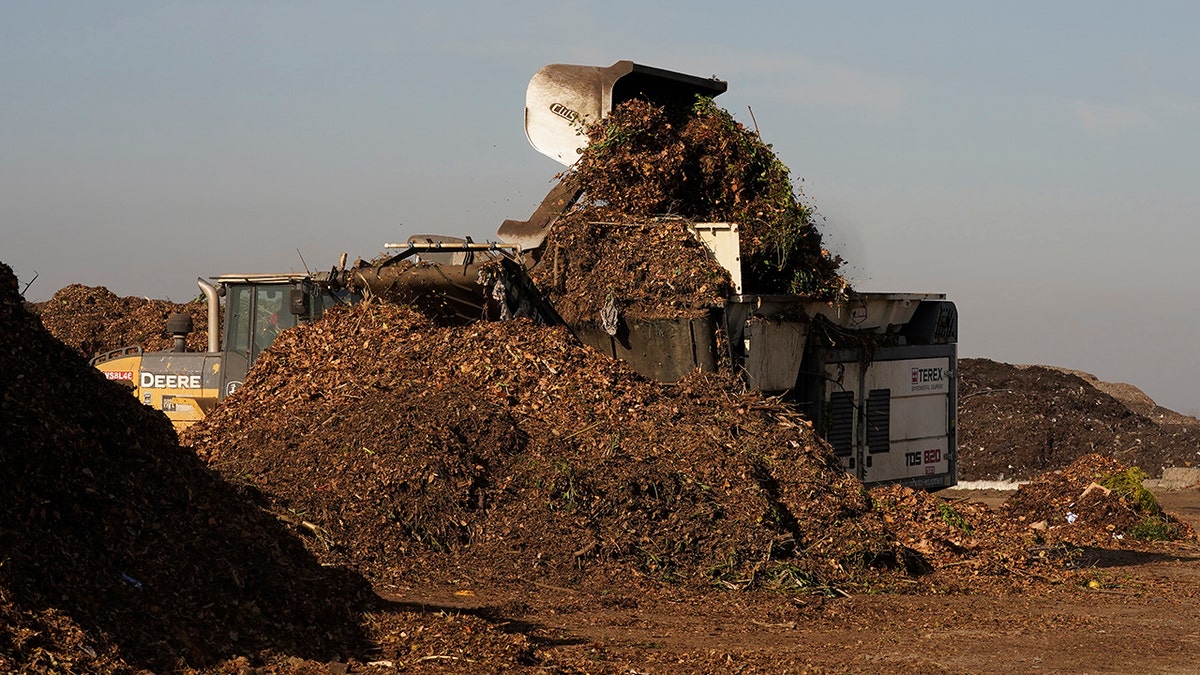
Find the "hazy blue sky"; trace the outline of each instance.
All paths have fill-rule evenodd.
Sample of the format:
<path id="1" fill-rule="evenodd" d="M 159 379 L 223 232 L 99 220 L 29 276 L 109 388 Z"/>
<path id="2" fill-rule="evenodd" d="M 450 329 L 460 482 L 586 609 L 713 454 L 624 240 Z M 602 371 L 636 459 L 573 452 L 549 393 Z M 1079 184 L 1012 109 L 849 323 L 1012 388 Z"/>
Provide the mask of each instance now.
<path id="1" fill-rule="evenodd" d="M 48 1 L 0 3 L 0 260 L 12 265 L 35 301 L 72 282 L 106 286 L 118 294 L 187 299 L 197 294 L 194 278 L 229 272 L 298 270 L 330 267 L 341 252 L 367 257 L 412 233 L 435 232 L 489 238 L 504 218 L 527 218 L 561 167 L 528 146 L 522 130 L 524 91 L 531 74 L 547 63 L 607 65 L 621 59 L 729 81 L 718 102 L 746 124 L 752 107 L 762 134 L 802 183 L 860 290 L 946 292 L 959 305 L 961 355 L 1067 366 L 1135 384 L 1164 405 L 1186 412 L 1200 412 L 1200 298 L 1200 128 L 1200 2 L 955 2 L 721 3 L 560 2 Z"/>

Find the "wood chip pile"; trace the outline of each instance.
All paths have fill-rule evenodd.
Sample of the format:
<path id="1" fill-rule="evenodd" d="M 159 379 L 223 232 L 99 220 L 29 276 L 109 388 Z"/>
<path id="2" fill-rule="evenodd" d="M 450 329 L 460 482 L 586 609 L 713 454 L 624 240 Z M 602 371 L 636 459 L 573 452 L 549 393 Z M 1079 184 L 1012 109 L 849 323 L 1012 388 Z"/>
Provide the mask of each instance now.
<path id="1" fill-rule="evenodd" d="M 170 350 L 173 338 L 166 332 L 166 320 L 170 314 L 178 312 L 192 315 L 194 329 L 187 339 L 188 351 L 205 351 L 207 347 L 207 313 L 205 303 L 198 301 L 178 304 L 167 301 L 134 297 L 119 297 L 106 288 L 72 284 L 61 289 L 49 300 L 34 305 L 34 310 L 49 333 L 88 359 L 99 353 L 132 345 L 141 345 L 146 352 Z"/>
<path id="2" fill-rule="evenodd" d="M 779 402 L 729 393 L 730 381 L 698 376 L 672 387 L 646 381 L 622 364 L 578 345 L 564 329 L 539 328 L 525 321 L 479 324 L 463 329 L 439 328 L 414 311 L 394 306 L 364 304 L 328 315 L 322 321 L 281 334 L 241 388 L 202 423 L 191 428 L 185 440 L 224 475 L 248 481 L 269 495 L 277 512 L 299 514 L 310 524 L 310 547 L 325 561 L 349 565 L 377 582 L 437 572 L 452 564 L 469 569 L 474 578 L 526 576 L 582 583 L 615 575 L 739 588 L 778 584 L 813 586 L 850 583 L 875 572 L 906 574 L 912 558 L 885 530 L 860 482 L 844 473 L 806 421 Z"/>
<path id="3" fill-rule="evenodd" d="M 1100 452 L 1127 465 L 1140 467 L 1153 477 L 1161 476 L 1162 467 L 1191 465 L 1200 461 L 1200 422 L 1173 413 L 1168 424 L 1146 415 L 1147 409 L 1139 396 L 1128 402 L 1099 389 L 1094 381 L 1059 369 L 1037 366 L 1015 366 L 982 359 L 962 359 L 959 363 L 959 480 L 1027 480 L 1047 471 L 1063 469 L 1083 455 Z"/>
<path id="4" fill-rule="evenodd" d="M 1172 540 L 1193 536 L 1189 527 L 1163 511 L 1152 494 L 1141 485 L 1146 474 L 1135 467 L 1129 467 L 1112 458 L 1096 454 L 1085 454 L 1062 469 L 1044 473 L 1019 489 L 1004 505 L 1004 512 L 1035 528 L 1039 535 L 1052 542 L 1067 542 L 1082 546 L 1114 547 L 1137 540 Z"/>
<path id="5" fill-rule="evenodd" d="M 690 222 L 729 222 L 739 224 L 744 288 L 747 293 L 799 293 L 827 299 L 847 292 L 847 284 L 837 272 L 840 261 L 823 248 L 812 210 L 797 194 L 788 171 L 766 143 L 710 101 L 702 98 L 691 108 L 662 108 L 637 99 L 620 104 L 610 115 L 587 130 L 589 144 L 567 178 L 579 181 L 585 194 L 576 208 L 559 219 L 550 232 L 545 257 L 533 277 L 568 322 L 596 321 L 605 304 L 614 302 L 631 317 L 680 317 L 719 303 L 729 293 L 728 274 L 687 230 Z"/>
<path id="6" fill-rule="evenodd" d="M 930 573 L 923 581 L 925 585 L 943 591 L 968 592 L 1028 590 L 1044 582 L 1063 584 L 1077 583 L 1082 574 L 1073 565 L 1069 551 L 1054 551 L 1055 555 L 1047 555 L 1045 546 L 1036 540 L 1018 509 L 1002 514 L 981 503 L 958 500 L 950 501 L 929 493 L 897 486 L 878 486 L 871 490 L 872 499 L 889 527 L 903 544 L 920 553 L 930 566 Z"/>

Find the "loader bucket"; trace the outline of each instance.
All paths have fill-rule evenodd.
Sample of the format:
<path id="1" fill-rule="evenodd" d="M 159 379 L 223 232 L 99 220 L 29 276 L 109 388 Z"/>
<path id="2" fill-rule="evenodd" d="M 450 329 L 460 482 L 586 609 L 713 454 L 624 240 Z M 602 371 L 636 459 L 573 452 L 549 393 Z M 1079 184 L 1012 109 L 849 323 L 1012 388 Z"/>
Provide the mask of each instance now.
<path id="1" fill-rule="evenodd" d="M 526 135 L 533 148 L 568 167 L 579 159 L 579 151 L 587 142 L 583 132 L 586 125 L 603 118 L 622 102 L 635 98 L 642 98 L 659 105 L 690 104 L 696 95 L 714 97 L 727 90 L 727 82 L 713 78 L 703 78 L 637 64 L 630 61 L 619 61 L 608 67 L 553 64 L 544 67 L 533 76 L 527 88 L 525 122 Z M 497 233 L 502 240 L 528 251 L 540 248 L 555 220 L 575 203 L 581 192 L 580 186 L 568 176 L 551 191 L 528 221 L 505 219 Z"/>
<path id="2" fill-rule="evenodd" d="M 584 146 L 583 127 L 604 117 L 622 102 L 634 98 L 643 98 L 656 104 L 689 103 L 698 95 L 714 97 L 726 91 L 727 82 L 713 78 L 703 78 L 637 64 L 630 61 L 619 61 L 608 67 L 553 64 L 544 67 L 533 76 L 527 88 L 525 119 L 526 134 L 532 146 L 543 154 L 567 166 L 572 164 L 579 158 L 579 149 Z"/>

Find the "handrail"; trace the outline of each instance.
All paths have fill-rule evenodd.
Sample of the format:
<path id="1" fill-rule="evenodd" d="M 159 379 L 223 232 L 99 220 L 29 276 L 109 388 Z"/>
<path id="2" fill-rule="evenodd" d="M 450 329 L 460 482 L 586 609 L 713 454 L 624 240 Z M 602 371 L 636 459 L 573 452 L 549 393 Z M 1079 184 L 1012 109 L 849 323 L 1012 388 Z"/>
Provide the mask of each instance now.
<path id="1" fill-rule="evenodd" d="M 132 345 L 108 351 L 93 357 L 89 362 L 91 365 L 95 365 L 118 358 L 134 355 L 141 355 L 144 349 L 139 345 Z"/>

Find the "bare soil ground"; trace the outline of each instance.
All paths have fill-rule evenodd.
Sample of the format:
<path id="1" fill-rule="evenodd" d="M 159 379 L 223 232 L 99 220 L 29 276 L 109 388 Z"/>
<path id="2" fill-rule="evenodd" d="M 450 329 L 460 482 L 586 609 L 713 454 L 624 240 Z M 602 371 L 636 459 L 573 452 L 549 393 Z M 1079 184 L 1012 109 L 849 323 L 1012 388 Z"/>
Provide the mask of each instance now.
<path id="1" fill-rule="evenodd" d="M 489 618 L 503 629 L 523 631 L 533 641 L 541 668 L 570 672 L 653 673 L 699 672 L 784 673 L 1196 673 L 1200 642 L 1200 548 L 1194 543 L 1173 543 L 1137 549 L 1084 549 L 1082 563 L 1101 587 L 1062 585 L 1023 593 L 923 595 L 867 594 L 832 598 L 755 593 L 656 591 L 617 584 L 601 590 L 580 590 L 530 580 L 516 586 L 484 587 L 473 585 L 467 570 L 452 570 L 443 578 L 390 591 L 391 598 L 425 611 L 475 614 Z M 1200 526 L 1200 489 L 1159 493 L 1163 506 L 1195 528 Z M 976 493 L 952 490 L 947 497 L 972 500 Z"/>

